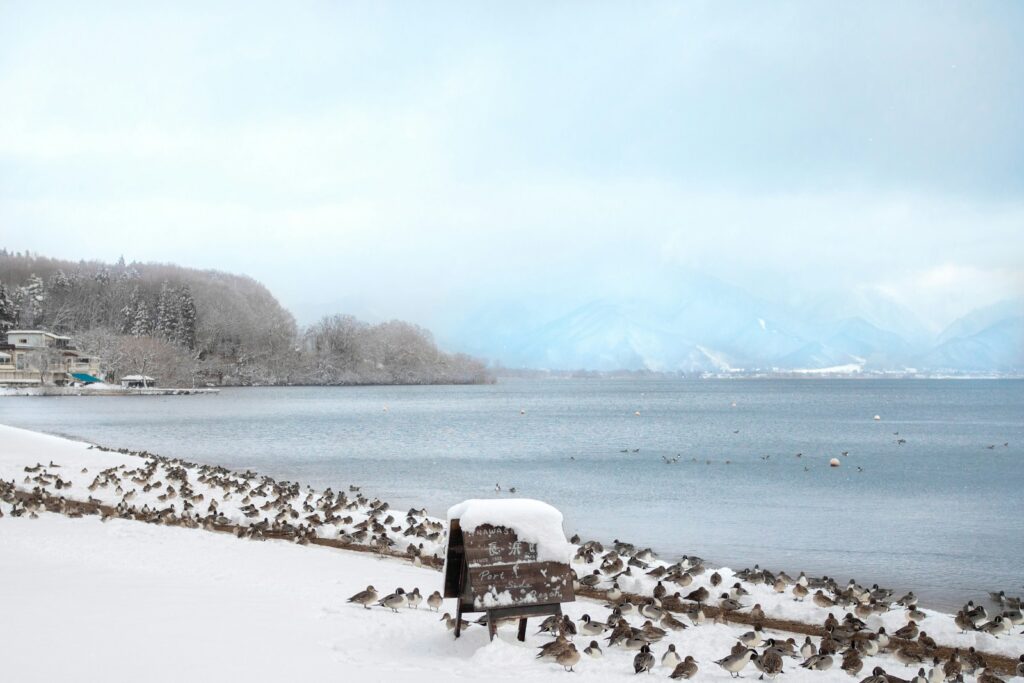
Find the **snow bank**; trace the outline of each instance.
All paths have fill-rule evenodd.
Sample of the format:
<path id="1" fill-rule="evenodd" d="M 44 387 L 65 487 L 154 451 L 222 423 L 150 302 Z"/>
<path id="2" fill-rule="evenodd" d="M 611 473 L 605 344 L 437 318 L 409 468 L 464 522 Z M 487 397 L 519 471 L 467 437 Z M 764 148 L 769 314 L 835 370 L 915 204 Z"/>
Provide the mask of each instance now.
<path id="1" fill-rule="evenodd" d="M 568 564 L 576 549 L 566 539 L 562 526 L 563 514 L 547 503 L 530 499 L 471 499 L 451 507 L 448 512 L 448 522 L 458 518 L 463 533 L 472 533 L 480 526 L 486 524 L 505 527 L 514 530 L 520 540 L 537 545 L 537 562 L 556 562 Z"/>

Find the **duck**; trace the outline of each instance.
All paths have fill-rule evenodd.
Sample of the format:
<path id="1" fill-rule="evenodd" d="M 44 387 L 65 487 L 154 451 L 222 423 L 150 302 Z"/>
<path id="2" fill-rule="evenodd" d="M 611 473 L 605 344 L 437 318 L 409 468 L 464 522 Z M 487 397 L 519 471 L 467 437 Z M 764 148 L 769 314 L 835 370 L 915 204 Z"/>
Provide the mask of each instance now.
<path id="1" fill-rule="evenodd" d="M 761 627 L 759 625 L 755 625 L 753 630 L 744 633 L 737 637 L 738 639 L 744 646 L 754 648 L 759 647 L 763 642 L 763 635 Z"/>
<path id="2" fill-rule="evenodd" d="M 1001 635 L 1006 634 L 1010 632 L 1010 625 L 1001 615 L 997 615 L 992 620 L 981 625 L 977 630 L 987 633 L 997 638 Z"/>
<path id="3" fill-rule="evenodd" d="M 655 604 L 654 599 L 648 599 L 640 609 L 640 613 L 641 615 L 650 619 L 660 621 L 666 612 L 665 610 Z"/>
<path id="4" fill-rule="evenodd" d="M 710 595 L 709 591 L 705 587 L 701 587 L 686 595 L 685 599 L 695 602 L 699 605 L 701 605 L 707 600 Z"/>
<path id="5" fill-rule="evenodd" d="M 684 630 L 688 628 L 687 625 L 677 619 L 667 610 L 665 610 L 660 622 L 663 627 L 673 630 Z"/>
<path id="6" fill-rule="evenodd" d="M 599 658 L 603 657 L 603 652 L 600 647 L 596 640 L 592 640 L 588 646 L 584 649 L 584 653 L 593 658 Z"/>
<path id="7" fill-rule="evenodd" d="M 633 663 L 634 673 L 638 674 L 642 672 L 649 672 L 655 667 L 655 656 L 651 653 L 649 645 L 645 644 L 640 648 L 640 652 L 634 657 Z"/>
<path id="8" fill-rule="evenodd" d="M 830 669 L 833 664 L 833 659 L 831 655 L 823 654 L 812 655 L 812 656 L 800 664 L 800 667 L 811 670 L 824 671 Z"/>
<path id="9" fill-rule="evenodd" d="M 408 601 L 404 589 L 399 587 L 392 593 L 379 600 L 376 604 L 387 608 L 397 613 L 399 609 L 408 605 Z"/>
<path id="10" fill-rule="evenodd" d="M 713 662 L 729 673 L 732 678 L 740 678 L 740 673 L 750 662 L 753 656 L 757 654 L 755 650 L 747 648 L 739 652 L 734 653 Z"/>
<path id="11" fill-rule="evenodd" d="M 825 608 L 835 607 L 835 601 L 824 595 L 823 590 L 819 589 L 815 591 L 812 599 L 815 605 Z"/>
<path id="12" fill-rule="evenodd" d="M 674 669 L 683 661 L 677 652 L 674 644 L 669 644 L 667 650 L 661 660 L 661 665 L 667 668 Z"/>
<path id="13" fill-rule="evenodd" d="M 435 590 L 427 599 L 427 604 L 429 608 L 436 612 L 440 610 L 439 609 L 443 604 L 443 599 L 439 591 Z"/>
<path id="14" fill-rule="evenodd" d="M 855 676 L 859 674 L 863 667 L 863 661 L 857 651 L 850 649 L 844 655 L 843 660 L 841 665 L 841 669 L 851 676 Z"/>
<path id="15" fill-rule="evenodd" d="M 376 602 L 378 598 L 378 594 L 376 590 L 372 585 L 368 585 L 366 589 L 355 594 L 346 601 L 349 603 L 354 603 L 362 605 L 366 609 L 370 609 L 370 605 Z"/>
<path id="16" fill-rule="evenodd" d="M 783 672 L 783 661 L 781 655 L 770 649 L 759 655 L 756 654 L 752 656 L 752 660 L 756 667 L 762 672 L 759 679 L 763 680 L 766 676 L 771 681 Z"/>
<path id="17" fill-rule="evenodd" d="M 574 645 L 571 642 L 568 647 L 557 654 L 556 658 L 556 662 L 563 667 L 566 671 L 570 672 L 574 671 L 573 667 L 580 661 L 581 655 Z"/>
<path id="18" fill-rule="evenodd" d="M 677 665 L 671 673 L 669 677 L 674 680 L 683 679 L 690 679 L 698 673 L 698 665 L 692 656 L 687 655 L 681 663 Z"/>
<path id="19" fill-rule="evenodd" d="M 751 619 L 754 624 L 758 624 L 766 619 L 766 615 L 760 603 L 756 603 L 750 610 L 749 615 Z"/>
<path id="20" fill-rule="evenodd" d="M 414 587 L 413 591 L 407 595 L 407 605 L 414 609 L 418 609 L 418 605 L 422 602 L 422 595 L 421 595 L 418 587 Z"/>
<path id="21" fill-rule="evenodd" d="M 966 614 L 963 610 L 959 610 L 954 618 L 954 622 L 957 627 L 961 629 L 961 633 L 965 633 L 974 630 L 974 623 Z"/>
<path id="22" fill-rule="evenodd" d="M 988 668 L 986 668 L 980 672 L 977 677 L 977 683 L 1005 683 L 1002 678 L 990 672 Z"/>
<path id="23" fill-rule="evenodd" d="M 446 626 L 446 630 L 453 631 L 456 625 L 456 620 L 447 612 L 441 617 L 440 621 L 444 621 Z M 469 622 L 463 619 L 460 625 L 462 629 L 468 628 L 471 624 Z"/>
<path id="24" fill-rule="evenodd" d="M 561 653 L 569 649 L 573 645 L 563 635 L 559 634 L 555 639 L 537 648 L 540 650 L 535 658 L 541 659 L 556 660 Z"/>
<path id="25" fill-rule="evenodd" d="M 965 673 L 974 674 L 979 671 L 987 668 L 987 664 L 983 655 L 972 646 L 962 658 L 962 669 Z"/>
<path id="26" fill-rule="evenodd" d="M 605 624 L 592 620 L 588 613 L 581 616 L 582 625 L 579 627 L 579 631 L 584 635 L 593 636 L 601 635 L 605 630 L 606 628 Z"/>
<path id="27" fill-rule="evenodd" d="M 943 673 L 947 681 L 955 680 L 959 676 L 962 674 L 962 666 L 959 660 L 959 650 L 955 648 L 950 657 L 943 666 Z"/>
<path id="28" fill-rule="evenodd" d="M 916 664 L 920 664 L 923 660 L 921 654 L 916 649 L 912 649 L 908 646 L 905 646 L 898 649 L 895 654 L 896 659 L 905 666 L 909 667 Z"/>
<path id="29" fill-rule="evenodd" d="M 914 620 L 910 620 L 907 625 L 897 630 L 893 634 L 894 637 L 905 640 L 915 640 L 919 633 L 919 628 Z"/>

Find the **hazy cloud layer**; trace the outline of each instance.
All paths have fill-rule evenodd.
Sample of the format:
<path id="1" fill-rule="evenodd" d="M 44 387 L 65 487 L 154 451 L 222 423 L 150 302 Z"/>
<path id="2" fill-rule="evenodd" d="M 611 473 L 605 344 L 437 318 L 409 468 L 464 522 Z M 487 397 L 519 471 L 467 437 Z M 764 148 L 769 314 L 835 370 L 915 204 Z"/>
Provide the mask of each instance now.
<path id="1" fill-rule="evenodd" d="M 246 272 L 265 282 L 304 322 L 337 309 L 376 318 L 405 317 L 433 327 L 496 298 L 518 297 L 551 308 L 598 293 L 655 291 L 674 267 L 695 268 L 769 297 L 798 302 L 838 288 L 879 287 L 909 305 L 936 329 L 972 307 L 1024 294 L 1024 9 L 1017 3 L 860 3 L 853 5 L 737 3 L 448 5 L 352 3 L 188 5 L 159 10 L 130 3 L 0 6 L 0 244 L 60 256 L 157 260 Z"/>

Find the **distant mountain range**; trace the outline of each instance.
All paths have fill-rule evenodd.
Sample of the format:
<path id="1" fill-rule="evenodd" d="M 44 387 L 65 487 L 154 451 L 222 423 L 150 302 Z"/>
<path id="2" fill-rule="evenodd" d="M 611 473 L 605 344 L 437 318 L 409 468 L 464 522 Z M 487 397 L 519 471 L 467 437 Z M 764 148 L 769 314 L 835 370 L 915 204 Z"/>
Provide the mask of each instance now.
<path id="1" fill-rule="evenodd" d="M 823 296 L 801 307 L 776 303 L 706 275 L 676 274 L 652 295 L 595 298 L 548 314 L 529 307 L 528 302 L 488 304 L 441 333 L 447 345 L 497 361 L 506 367 L 563 370 L 643 370 L 692 373 L 751 372 L 854 372 L 913 371 L 937 373 L 1024 373 L 1024 298 L 1007 301 L 970 312 L 937 334 L 908 309 L 880 290 L 864 288 L 839 296 Z"/>

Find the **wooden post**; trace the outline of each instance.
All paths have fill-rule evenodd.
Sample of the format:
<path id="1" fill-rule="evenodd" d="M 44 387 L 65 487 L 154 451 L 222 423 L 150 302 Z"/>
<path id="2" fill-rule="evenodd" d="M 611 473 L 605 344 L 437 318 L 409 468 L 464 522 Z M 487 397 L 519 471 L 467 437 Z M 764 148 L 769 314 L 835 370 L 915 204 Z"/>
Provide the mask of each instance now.
<path id="1" fill-rule="evenodd" d="M 456 622 L 454 631 L 454 635 L 457 640 L 460 636 L 461 632 L 462 612 L 462 605 L 460 600 L 457 604 L 456 613 Z"/>
<path id="2" fill-rule="evenodd" d="M 497 625 L 495 616 L 493 611 L 489 610 L 486 612 L 489 637 L 489 640 L 493 640 L 496 635 L 497 629 Z"/>
<path id="3" fill-rule="evenodd" d="M 521 642 L 525 642 L 527 626 L 528 617 L 521 617 L 519 621 L 518 632 L 518 640 Z"/>

